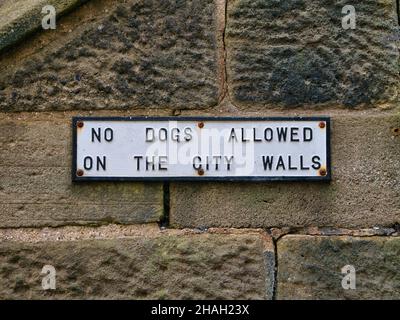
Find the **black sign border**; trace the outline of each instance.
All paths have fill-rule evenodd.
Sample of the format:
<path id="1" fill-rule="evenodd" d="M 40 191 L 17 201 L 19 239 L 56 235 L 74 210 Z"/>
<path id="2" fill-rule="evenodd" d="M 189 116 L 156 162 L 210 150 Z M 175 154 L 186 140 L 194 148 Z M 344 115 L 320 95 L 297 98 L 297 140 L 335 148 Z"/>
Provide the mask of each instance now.
<path id="1" fill-rule="evenodd" d="M 71 174 L 73 182 L 104 181 L 135 181 L 172 182 L 177 181 L 182 182 L 186 181 L 195 182 L 203 181 L 208 182 L 212 181 L 216 182 L 220 181 L 225 182 L 274 182 L 287 181 L 291 182 L 300 181 L 323 181 L 327 182 L 331 181 L 331 145 L 330 140 L 331 120 L 329 116 L 306 117 L 221 117 L 204 116 L 198 117 L 193 116 L 173 117 L 138 116 L 126 117 L 80 117 L 72 117 L 72 144 L 73 148 L 72 161 L 72 170 Z M 326 122 L 326 132 L 327 172 L 326 176 L 319 176 L 315 177 L 303 176 L 292 177 L 280 176 L 271 177 L 259 176 L 252 177 L 248 176 L 222 177 L 199 176 L 187 177 L 86 177 L 84 176 L 80 177 L 76 175 L 77 169 L 77 123 L 80 121 L 203 121 L 207 122 L 212 121 L 322 121 Z"/>

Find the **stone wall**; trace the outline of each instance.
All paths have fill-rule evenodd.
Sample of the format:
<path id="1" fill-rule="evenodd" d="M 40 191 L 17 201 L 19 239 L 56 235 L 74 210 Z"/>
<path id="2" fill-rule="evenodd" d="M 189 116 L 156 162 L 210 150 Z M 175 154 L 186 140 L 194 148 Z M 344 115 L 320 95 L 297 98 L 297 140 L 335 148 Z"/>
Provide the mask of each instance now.
<path id="1" fill-rule="evenodd" d="M 314 0 L 53 0 L 3 0 L 0 6 L 0 298 L 109 298 L 118 299 L 367 299 L 400 298 L 400 144 L 398 18 L 396 0 L 367 0 L 362 2 Z M 75 183 L 71 181 L 72 143 L 71 120 L 73 116 L 144 116 L 311 116 L 331 116 L 332 179 L 330 183 L 300 182 L 236 183 L 166 182 L 113 182 Z M 44 265 L 53 265 L 58 273 L 56 290 L 43 290 L 41 270 Z M 52 4 L 57 9 L 57 29 L 42 30 L 42 6 Z M 342 7 L 355 5 L 357 28 L 348 30 L 342 28 Z M 342 267 L 353 266 L 356 273 L 356 289 L 344 289 Z"/>

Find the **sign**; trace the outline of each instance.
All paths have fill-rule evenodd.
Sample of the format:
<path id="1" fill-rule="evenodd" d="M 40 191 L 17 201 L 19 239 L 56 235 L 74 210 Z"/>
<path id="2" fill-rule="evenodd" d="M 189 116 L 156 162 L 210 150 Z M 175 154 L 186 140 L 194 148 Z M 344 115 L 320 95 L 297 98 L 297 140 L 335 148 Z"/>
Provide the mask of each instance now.
<path id="1" fill-rule="evenodd" d="M 100 180 L 157 180 L 161 181 L 180 180 L 260 181 L 277 180 L 331 180 L 329 140 L 330 119 L 326 117 L 309 118 L 231 118 L 156 117 L 98 118 L 73 118 L 73 170 L 72 175 L 74 181 Z"/>

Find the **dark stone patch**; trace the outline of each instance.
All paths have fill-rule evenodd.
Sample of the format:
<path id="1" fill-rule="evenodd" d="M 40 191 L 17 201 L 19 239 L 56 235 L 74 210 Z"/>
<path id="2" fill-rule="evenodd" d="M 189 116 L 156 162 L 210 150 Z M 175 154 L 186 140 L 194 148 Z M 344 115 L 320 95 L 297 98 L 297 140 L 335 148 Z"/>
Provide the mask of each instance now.
<path id="1" fill-rule="evenodd" d="M 283 1 L 265 0 L 228 0 L 228 20 L 226 36 L 228 83 L 234 101 L 240 105 L 279 106 L 294 107 L 327 104 L 342 105 L 350 108 L 396 102 L 399 77 L 398 59 L 399 55 L 397 43 L 393 36 L 398 34 L 395 2 L 370 0 L 354 3 L 347 1 L 309 0 Z M 342 28 L 342 8 L 347 4 L 354 5 L 356 12 L 356 30 L 346 30 Z"/>

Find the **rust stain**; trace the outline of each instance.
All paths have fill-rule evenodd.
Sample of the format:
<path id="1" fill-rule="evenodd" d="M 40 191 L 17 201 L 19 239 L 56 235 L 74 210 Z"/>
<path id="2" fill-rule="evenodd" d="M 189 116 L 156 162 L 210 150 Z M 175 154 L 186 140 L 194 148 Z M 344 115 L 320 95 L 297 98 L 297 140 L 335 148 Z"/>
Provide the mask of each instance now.
<path id="1" fill-rule="evenodd" d="M 323 167 L 319 170 L 318 174 L 321 176 L 326 176 L 327 174 L 327 169 L 324 167 Z"/>

